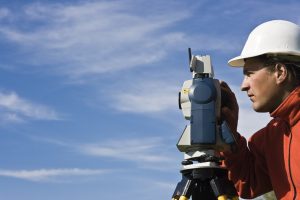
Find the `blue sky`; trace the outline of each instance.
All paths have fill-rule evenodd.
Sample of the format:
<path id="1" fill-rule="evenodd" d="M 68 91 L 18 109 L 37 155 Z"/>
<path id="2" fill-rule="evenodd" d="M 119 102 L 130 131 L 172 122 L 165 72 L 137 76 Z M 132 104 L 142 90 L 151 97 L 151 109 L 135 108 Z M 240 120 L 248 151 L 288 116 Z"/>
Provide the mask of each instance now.
<path id="1" fill-rule="evenodd" d="M 248 138 L 256 130 L 264 126 L 269 119 L 268 114 L 258 114 L 252 111 L 250 103 L 246 95 L 238 91 L 242 78 L 241 69 L 228 68 L 227 61 L 240 53 L 249 32 L 260 23 L 274 19 L 285 19 L 300 24 L 300 18 L 298 14 L 300 5 L 299 1 L 240 1 L 234 0 L 198 1 L 118 0 L 102 1 L 0 1 L 0 161 L 0 197 L 6 200 L 63 200 L 130 199 L 169 199 L 181 177 L 179 171 L 183 155 L 176 149 L 176 143 L 186 123 L 177 104 L 177 96 L 183 82 L 191 77 L 188 67 L 187 49 L 191 46 L 194 54 L 211 55 L 216 77 L 229 83 L 236 93 L 240 106 L 240 118 L 238 130 Z"/>

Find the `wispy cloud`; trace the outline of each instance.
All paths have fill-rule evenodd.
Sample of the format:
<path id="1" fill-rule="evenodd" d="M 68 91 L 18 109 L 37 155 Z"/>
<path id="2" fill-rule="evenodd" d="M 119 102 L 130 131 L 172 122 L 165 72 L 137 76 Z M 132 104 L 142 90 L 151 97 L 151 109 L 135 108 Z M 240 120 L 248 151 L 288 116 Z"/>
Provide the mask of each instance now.
<path id="1" fill-rule="evenodd" d="M 115 1 L 111 2 L 92 2 L 75 5 L 51 4 L 34 4 L 27 6 L 20 16 L 18 23 L 24 21 L 33 29 L 25 31 L 17 28 L 5 27 L 0 28 L 0 32 L 8 39 L 15 42 L 28 49 L 34 46 L 37 51 L 31 52 L 35 59 L 38 64 L 57 62 L 63 65 L 55 69 L 70 75 L 77 76 L 96 73 L 119 70 L 153 62 L 159 60 L 165 55 L 165 50 L 161 46 L 169 46 L 170 40 L 177 40 L 181 39 L 181 33 L 171 32 L 158 33 L 174 23 L 187 17 L 188 12 L 180 12 L 172 13 L 168 10 L 166 14 L 153 13 L 151 16 L 145 12 L 143 17 L 132 13 L 132 7 L 124 1 Z M 42 26 L 35 25 L 41 22 Z"/>
<path id="2" fill-rule="evenodd" d="M 27 180 L 32 181 L 50 181 L 63 180 L 59 178 L 64 177 L 64 181 L 66 177 L 83 176 L 88 176 L 101 175 L 109 172 L 108 170 L 98 169 L 86 169 L 72 168 L 70 169 L 49 169 L 29 170 L 8 170 L 0 169 L 0 176 L 10 177 L 14 178 Z"/>
<path id="3" fill-rule="evenodd" d="M 50 108 L 46 106 L 39 104 L 31 102 L 28 100 L 22 98 L 17 94 L 14 92 L 0 92 L 0 111 L 1 109 L 0 120 L 3 122 L 20 122 L 28 120 L 26 119 L 43 120 L 57 120 L 61 119 L 57 112 Z"/>
<path id="4" fill-rule="evenodd" d="M 6 8 L 0 8 L 0 20 L 6 18 L 10 16 L 11 14 L 10 10 Z"/>
<path id="5" fill-rule="evenodd" d="M 130 83 L 126 86 L 126 90 L 124 90 L 110 94 L 111 99 L 110 103 L 113 108 L 122 112 L 141 113 L 158 113 L 160 112 L 174 110 L 178 108 L 178 93 L 179 89 L 176 84 L 172 85 L 166 80 L 156 80 L 152 79 L 148 81 L 147 80 L 143 81 L 139 85 L 135 80 L 134 83 Z"/>
<path id="6" fill-rule="evenodd" d="M 178 160 L 176 160 L 176 156 L 181 154 L 176 151 L 171 152 L 170 147 L 175 145 L 167 143 L 165 139 L 157 137 L 129 138 L 123 139 L 125 138 L 109 139 L 92 143 L 75 143 L 50 139 L 41 138 L 37 137 L 31 137 L 32 139 L 37 141 L 49 143 L 67 148 L 82 155 L 103 159 L 109 158 L 118 161 L 135 163 L 138 168 L 157 170 L 161 171 L 173 168 L 178 168 Z"/>
<path id="7" fill-rule="evenodd" d="M 141 139 L 125 139 L 112 141 L 108 141 L 104 143 L 92 144 L 86 144 L 80 145 L 79 150 L 81 153 L 92 156 L 107 157 L 124 160 L 140 162 L 155 163 L 170 161 L 170 157 L 166 155 L 157 153 L 157 150 L 164 146 L 163 145 L 161 139 L 155 138 L 145 138 Z"/>
<path id="8" fill-rule="evenodd" d="M 171 3 L 159 5 L 161 9 L 144 9 L 144 5 L 127 0 L 127 1 L 92 2 L 80 3 L 72 5 L 64 4 L 43 4 L 39 3 L 31 4 L 27 6 L 15 16 L 15 26 L 2 25 L 0 29 L 0 33 L 8 40 L 19 44 L 23 50 L 30 52 L 30 59 L 24 59 L 24 62 L 39 67 L 45 65 L 51 65 L 53 71 L 72 77 L 81 77 L 81 76 L 122 70 L 145 65 L 158 61 L 165 57 L 169 52 L 178 49 L 186 48 L 187 44 L 194 43 L 196 40 L 198 43 L 205 42 L 205 49 L 219 49 L 226 50 L 231 49 L 233 45 L 221 39 L 202 34 L 195 36 L 186 33 L 181 30 L 173 30 L 169 28 L 184 20 L 188 19 L 192 13 L 187 9 L 179 5 Z M 24 29 L 17 24 L 26 24 L 31 29 Z M 143 13 L 140 12 L 142 7 Z"/>

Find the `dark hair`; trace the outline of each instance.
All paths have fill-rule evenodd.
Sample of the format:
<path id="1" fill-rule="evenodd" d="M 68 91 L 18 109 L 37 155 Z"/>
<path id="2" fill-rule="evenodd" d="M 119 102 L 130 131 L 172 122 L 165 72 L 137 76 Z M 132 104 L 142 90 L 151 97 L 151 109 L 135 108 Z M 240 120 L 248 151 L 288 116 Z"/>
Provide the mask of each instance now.
<path id="1" fill-rule="evenodd" d="M 291 75 L 293 79 L 294 81 L 295 79 L 295 85 L 298 86 L 300 85 L 300 65 L 299 65 L 292 63 L 284 63 L 286 66 L 288 71 Z"/>
<path id="2" fill-rule="evenodd" d="M 294 84 L 294 86 L 300 86 L 300 57 L 298 56 L 279 55 L 265 55 L 267 54 L 259 56 L 258 55 L 258 59 L 264 60 L 264 65 L 269 69 L 273 71 L 274 71 L 274 67 L 275 67 L 277 63 L 281 63 L 285 65 L 288 72 L 288 75 L 291 79 Z"/>

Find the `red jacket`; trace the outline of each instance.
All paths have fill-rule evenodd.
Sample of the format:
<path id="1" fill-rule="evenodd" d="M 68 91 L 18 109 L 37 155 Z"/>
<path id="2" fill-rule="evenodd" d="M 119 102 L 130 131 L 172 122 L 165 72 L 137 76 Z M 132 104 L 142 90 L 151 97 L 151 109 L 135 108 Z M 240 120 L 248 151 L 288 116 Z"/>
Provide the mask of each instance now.
<path id="1" fill-rule="evenodd" d="M 255 133 L 249 140 L 248 147 L 245 138 L 237 134 L 238 149 L 237 153 L 225 154 L 225 165 L 229 171 L 229 178 L 234 182 L 239 195 L 243 198 L 253 198 L 272 190 L 275 192 L 277 199 L 286 200 L 300 200 L 300 113 L 300 87 L 299 87 L 291 93 L 271 115 L 273 118 L 266 127 Z"/>

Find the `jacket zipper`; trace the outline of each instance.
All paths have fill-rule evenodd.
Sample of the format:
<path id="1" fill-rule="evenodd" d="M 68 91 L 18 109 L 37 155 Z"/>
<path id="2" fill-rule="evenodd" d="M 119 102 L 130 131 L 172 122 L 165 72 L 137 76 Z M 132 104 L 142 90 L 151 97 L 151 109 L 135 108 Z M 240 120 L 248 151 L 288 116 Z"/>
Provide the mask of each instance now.
<path id="1" fill-rule="evenodd" d="M 296 200 L 297 193 L 295 184 L 293 180 L 291 168 L 291 158 L 290 160 L 291 154 L 291 148 L 292 136 L 292 132 L 289 126 L 288 126 L 290 133 L 289 149 L 288 160 L 288 165 L 290 173 L 289 172 L 291 182 L 293 187 L 294 193 L 294 195 L 293 200 Z"/>

